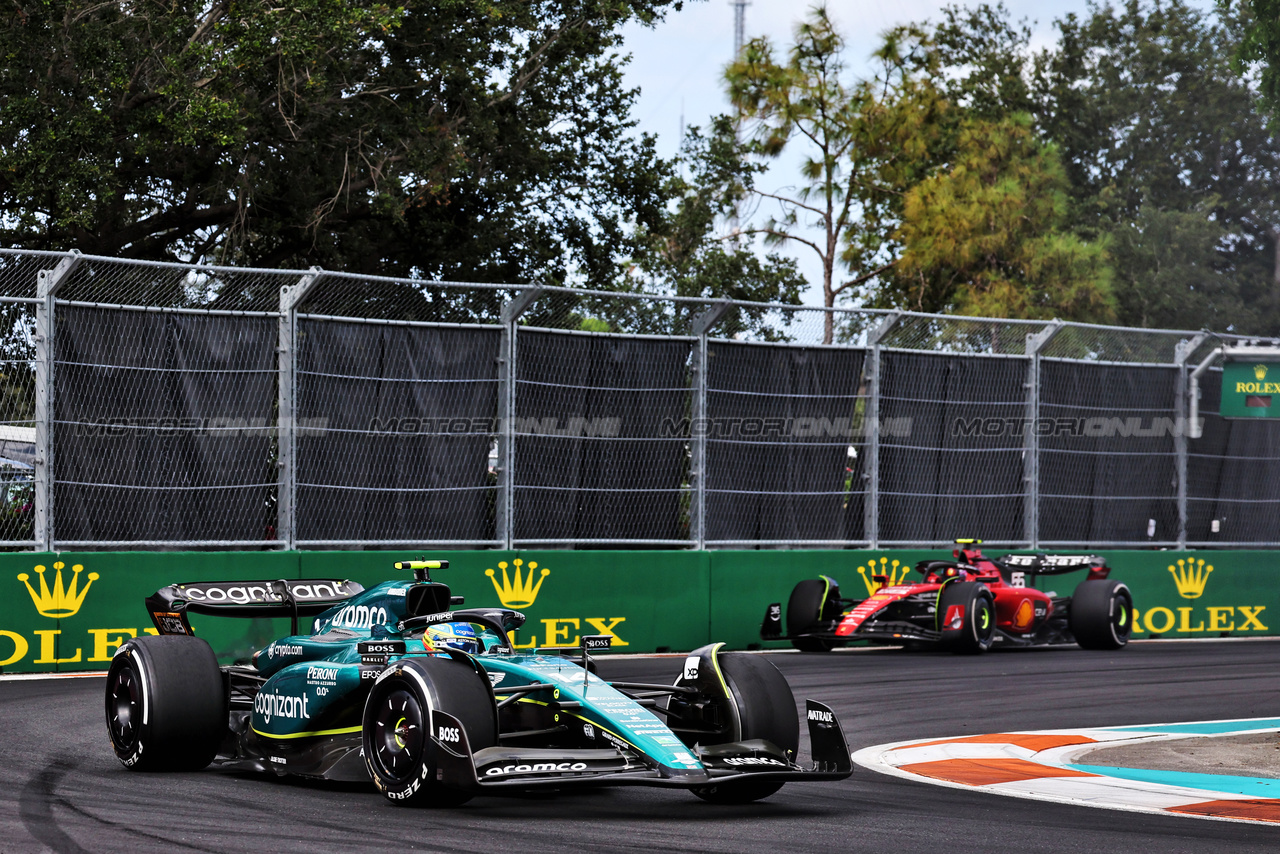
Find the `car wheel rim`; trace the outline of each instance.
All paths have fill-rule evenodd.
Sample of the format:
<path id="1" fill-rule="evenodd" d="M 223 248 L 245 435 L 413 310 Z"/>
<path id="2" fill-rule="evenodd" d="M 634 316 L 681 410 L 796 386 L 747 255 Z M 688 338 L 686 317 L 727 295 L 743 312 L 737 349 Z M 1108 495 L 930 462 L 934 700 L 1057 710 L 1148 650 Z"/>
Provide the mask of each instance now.
<path id="1" fill-rule="evenodd" d="M 109 722 L 111 735 L 118 745 L 129 748 L 136 742 L 136 726 L 140 718 L 140 694 L 137 676 L 130 667 L 125 667 L 118 672 L 113 680 L 108 701 Z"/>
<path id="2" fill-rule="evenodd" d="M 1130 635 L 1131 625 L 1130 615 L 1131 607 L 1124 597 L 1117 597 L 1114 601 L 1115 606 L 1113 611 L 1112 626 L 1114 637 L 1118 640 L 1125 639 Z"/>
<path id="3" fill-rule="evenodd" d="M 374 746 L 375 760 L 382 771 L 391 778 L 405 778 L 411 775 L 421 755 L 424 741 L 423 710 L 416 697 L 407 690 L 401 688 L 390 691 L 380 704 L 375 721 Z"/>
<path id="4" fill-rule="evenodd" d="M 979 600 L 976 606 L 976 612 L 974 622 L 976 637 L 980 642 L 984 642 L 991 637 L 994 624 L 992 610 L 989 603 L 984 600 Z"/>

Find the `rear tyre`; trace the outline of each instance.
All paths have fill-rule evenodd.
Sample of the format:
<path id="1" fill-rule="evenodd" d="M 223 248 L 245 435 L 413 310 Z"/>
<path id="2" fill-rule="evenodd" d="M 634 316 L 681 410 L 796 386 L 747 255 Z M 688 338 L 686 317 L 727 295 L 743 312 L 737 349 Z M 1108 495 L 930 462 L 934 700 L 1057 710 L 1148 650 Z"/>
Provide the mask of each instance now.
<path id="1" fill-rule="evenodd" d="M 433 738 L 432 709 L 444 711 L 461 721 L 472 753 L 497 744 L 497 712 L 488 681 L 469 664 L 450 658 L 416 658 L 403 661 L 397 672 L 378 681 L 368 695 L 363 716 L 363 749 L 366 765 L 376 787 L 393 803 L 417 806 L 457 806 L 471 799 L 472 793 L 441 785 L 436 779 L 437 746 Z"/>
<path id="2" fill-rule="evenodd" d="M 1132 629 L 1132 596 L 1126 585 L 1118 581 L 1095 579 L 1085 581 L 1078 585 L 1072 597 L 1069 609 L 1069 626 L 1079 646 L 1086 649 L 1105 650 L 1115 650 L 1124 647 L 1128 642 Z"/>
<path id="3" fill-rule="evenodd" d="M 815 630 L 822 621 L 822 613 L 824 606 L 832 592 L 832 585 L 825 579 L 812 579 L 799 582 L 793 590 L 788 601 L 786 616 L 786 625 L 788 634 L 795 635 Z M 793 638 L 791 642 L 796 649 L 808 652 L 828 652 L 837 645 L 834 641 L 821 638 Z"/>
<path id="4" fill-rule="evenodd" d="M 106 679 L 105 708 L 107 725 L 115 754 L 128 769 L 143 771 L 181 771 L 202 769 L 212 762 L 228 729 L 228 700 L 222 674 L 213 651 L 205 640 L 185 635 L 142 636 L 125 642 L 114 656 Z"/>
<path id="5" fill-rule="evenodd" d="M 943 587 L 938 606 L 938 615 L 941 625 L 943 646 L 951 651 L 964 654 L 979 654 L 989 650 L 995 638 L 995 615 L 994 600 L 989 588 L 978 582 L 951 582 Z"/>
<path id="6" fill-rule="evenodd" d="M 794 696 L 787 681 L 772 663 L 760 656 L 737 653 L 724 653 L 716 657 L 730 694 L 737 707 L 740 731 L 729 736 L 728 741 L 765 740 L 784 750 L 793 761 L 799 747 L 799 720 Z M 706 801 L 719 804 L 738 804 L 752 802 L 772 795 L 785 784 L 780 781 L 747 779 L 693 789 L 693 794 Z"/>

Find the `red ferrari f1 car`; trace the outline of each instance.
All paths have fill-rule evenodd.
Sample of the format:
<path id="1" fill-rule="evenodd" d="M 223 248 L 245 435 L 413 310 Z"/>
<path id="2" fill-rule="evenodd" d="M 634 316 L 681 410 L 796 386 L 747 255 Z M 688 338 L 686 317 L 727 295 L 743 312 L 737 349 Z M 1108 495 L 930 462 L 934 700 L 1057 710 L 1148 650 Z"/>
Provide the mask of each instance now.
<path id="1" fill-rule="evenodd" d="M 905 646 L 935 646 L 963 653 L 981 653 L 995 646 L 1018 647 L 1076 643 L 1086 649 L 1115 650 L 1127 645 L 1132 625 L 1132 597 L 1127 585 L 1108 578 L 1110 569 L 1099 556 L 1006 555 L 997 559 L 983 556 L 978 540 L 957 540 L 952 560 L 927 560 L 915 566 L 924 577 L 921 582 L 890 584 L 888 575 L 872 575 L 879 587 L 866 599 L 841 599 L 838 582 L 825 576 L 796 584 L 787 603 L 785 636 L 783 632 L 781 602 L 769 605 L 760 633 L 764 640 L 789 640 L 802 651 L 827 651 L 844 643 L 858 640 Z M 1089 574 L 1068 597 L 1034 588 L 1036 578 L 1087 569 Z"/>

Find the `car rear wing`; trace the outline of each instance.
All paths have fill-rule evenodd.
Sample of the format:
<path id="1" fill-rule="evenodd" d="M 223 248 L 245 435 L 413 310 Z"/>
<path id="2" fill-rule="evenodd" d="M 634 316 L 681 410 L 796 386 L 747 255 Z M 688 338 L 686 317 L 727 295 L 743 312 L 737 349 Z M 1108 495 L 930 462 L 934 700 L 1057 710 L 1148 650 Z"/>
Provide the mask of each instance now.
<path id="1" fill-rule="evenodd" d="M 1055 555 L 1036 554 L 1032 555 L 1006 555 L 991 562 L 1003 569 L 1022 572 L 1033 575 L 1054 575 L 1083 570 L 1089 570 L 1092 577 L 1105 578 L 1109 572 L 1105 558 L 1097 555 Z"/>
<path id="2" fill-rule="evenodd" d="M 206 581 L 175 584 L 162 588 L 144 601 L 159 634 L 193 634 L 187 614 L 194 613 L 231 617 L 289 617 L 292 621 L 292 634 L 297 634 L 298 617 L 317 615 L 364 591 L 363 585 L 347 580 L 323 579 L 282 579 L 262 581 Z"/>

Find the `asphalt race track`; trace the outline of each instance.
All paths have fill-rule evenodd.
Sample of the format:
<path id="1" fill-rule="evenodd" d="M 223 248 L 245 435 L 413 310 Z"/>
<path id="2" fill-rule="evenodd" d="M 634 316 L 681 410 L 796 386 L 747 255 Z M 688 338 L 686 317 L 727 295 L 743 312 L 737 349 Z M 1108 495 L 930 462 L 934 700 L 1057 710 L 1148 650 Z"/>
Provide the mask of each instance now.
<path id="1" fill-rule="evenodd" d="M 1280 844 L 1280 828 L 1039 803 L 900 780 L 858 768 L 850 780 L 835 784 L 793 784 L 757 805 L 726 808 L 705 804 L 686 792 L 629 788 L 530 798 L 477 798 L 459 809 L 433 811 L 390 806 L 369 787 L 317 784 L 215 771 L 159 775 L 128 772 L 112 756 L 103 720 L 101 678 L 0 682 L 0 852 L 279 852 L 430 851 L 453 852 L 536 851 L 863 852 L 1114 854 L 1118 852 L 1274 852 Z M 891 741 L 1007 731 L 1280 715 L 1280 639 L 1239 642 L 1139 642 L 1116 654 L 1071 649 L 1015 651 L 972 657 L 890 651 L 771 655 L 797 693 L 829 703 L 841 717 L 852 749 Z M 674 678 L 682 658 L 620 658 L 601 662 L 605 678 Z"/>

